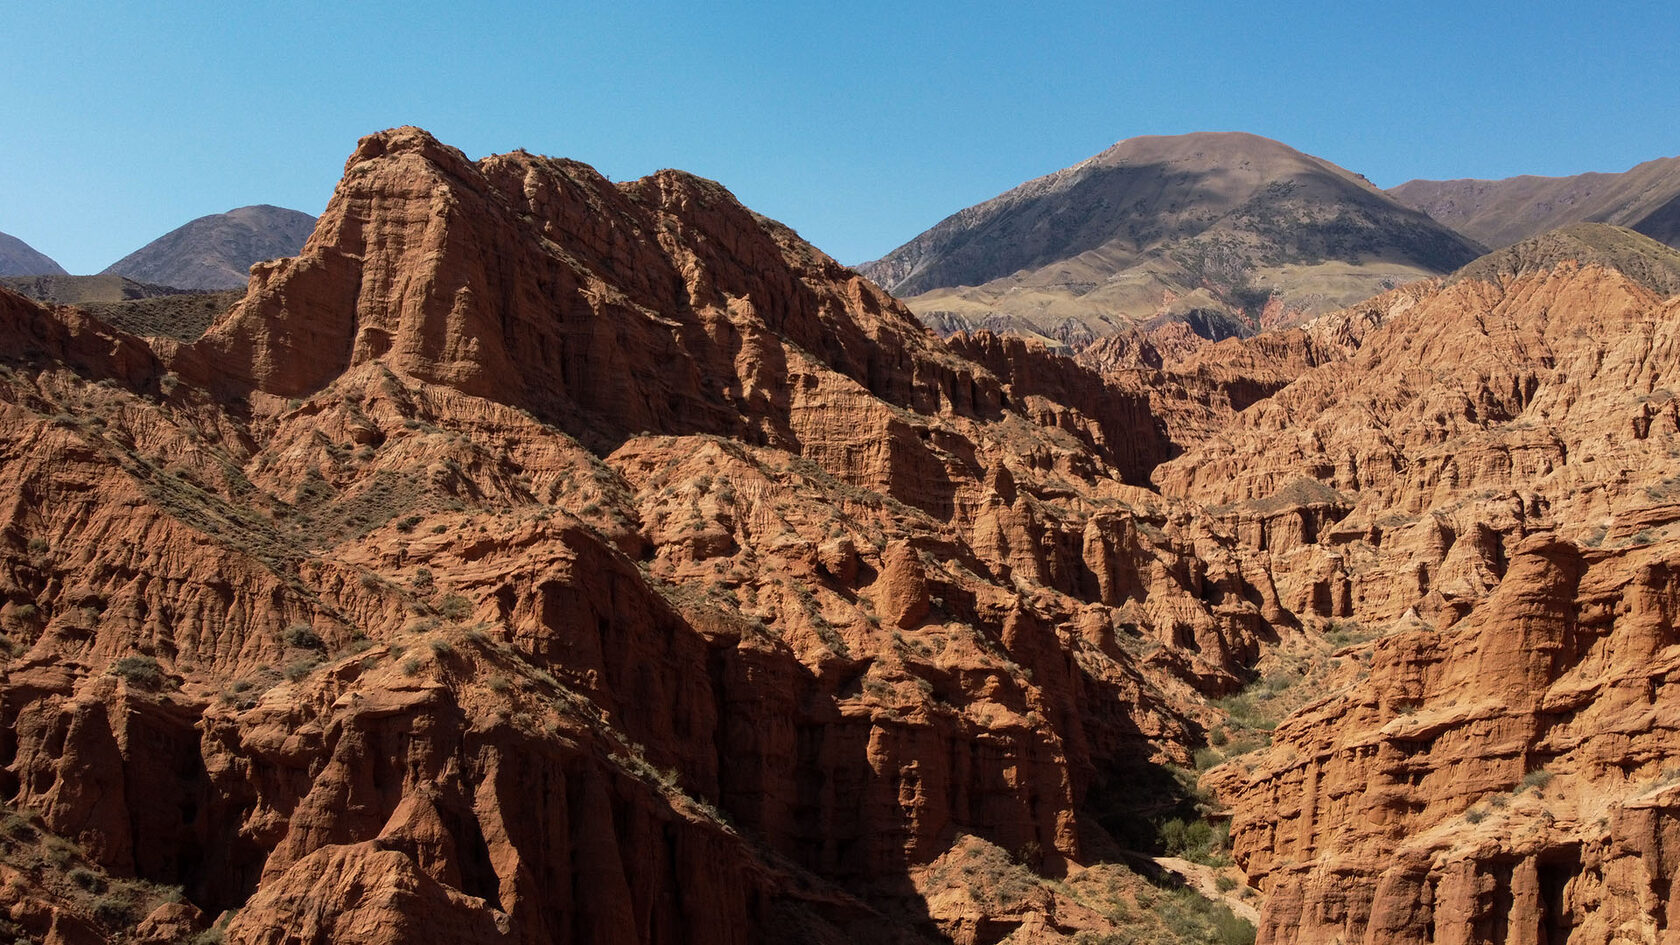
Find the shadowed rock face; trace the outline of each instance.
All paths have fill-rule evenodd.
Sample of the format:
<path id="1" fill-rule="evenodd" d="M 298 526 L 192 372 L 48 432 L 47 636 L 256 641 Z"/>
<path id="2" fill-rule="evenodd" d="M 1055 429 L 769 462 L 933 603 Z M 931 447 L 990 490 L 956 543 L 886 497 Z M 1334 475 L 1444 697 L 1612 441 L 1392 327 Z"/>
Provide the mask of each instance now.
<path id="1" fill-rule="evenodd" d="M 1449 272 L 1476 257 L 1480 247 L 1384 194 L 1356 174 L 1253 134 L 1203 134 L 1129 139 L 1086 161 L 1029 183 L 953 216 L 861 271 L 902 297 L 926 320 L 946 333 L 968 327 L 1044 335 L 1077 348 L 1144 322 L 1180 322 L 1215 340 L 1352 303 L 1398 283 Z"/>
<path id="2" fill-rule="evenodd" d="M 315 218 L 298 211 L 266 205 L 257 205 L 201 217 L 165 234 L 107 267 L 101 274 L 120 276 L 142 282 L 190 290 L 220 290 L 246 287 L 250 267 L 255 263 L 296 254 L 314 228 Z"/>
<path id="3" fill-rule="evenodd" d="M 472 161 L 413 128 L 364 138 L 317 229 L 298 256 L 256 267 L 248 293 L 194 342 L 136 338 L 86 315 L 0 291 L 0 496 L 0 620 L 9 661 L 0 682 L 0 793 L 107 873 L 182 886 L 187 904 L 158 904 L 147 928 L 198 928 L 234 907 L 228 941 L 761 941 L 924 940 L 974 926 L 973 903 L 919 892 L 929 869 L 981 850 L 1025 851 L 1049 873 L 1078 868 L 1107 842 L 1084 800 L 1189 761 L 1201 693 L 1229 692 L 1285 617 L 1235 541 L 1139 486 L 1167 449 L 1144 396 L 1080 392 L 1086 369 L 1025 350 L 979 363 L 945 347 L 894 300 L 706 181 L 672 171 L 616 186 L 583 165 L 517 153 Z M 15 920 L 31 935 L 74 926 L 113 936 L 122 928 L 47 882 Z M 983 927 L 1113 931 L 1113 919 L 1053 902 L 993 908 Z M 1103 812 L 1107 824 L 1142 821 L 1142 809 Z"/>

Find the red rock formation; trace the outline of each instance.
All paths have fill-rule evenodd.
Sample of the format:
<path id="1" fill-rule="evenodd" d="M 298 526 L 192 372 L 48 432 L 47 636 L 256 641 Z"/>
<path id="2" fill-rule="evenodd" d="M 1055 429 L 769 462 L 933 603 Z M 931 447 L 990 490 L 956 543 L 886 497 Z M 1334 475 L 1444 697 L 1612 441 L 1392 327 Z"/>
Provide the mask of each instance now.
<path id="1" fill-rule="evenodd" d="M 1668 794 L 1680 750 L 1664 717 L 1673 619 L 1671 457 L 1680 451 L 1680 427 L 1668 419 L 1666 378 L 1676 370 L 1675 300 L 1662 301 L 1616 270 L 1564 263 L 1491 282 L 1472 279 L 1429 289 L 1365 333 L 1354 353 L 1319 368 L 1235 419 L 1222 436 L 1157 471 L 1164 490 L 1229 503 L 1232 511 L 1268 506 L 1305 512 L 1317 491 L 1330 500 L 1315 541 L 1297 533 L 1278 546 L 1271 522 L 1223 513 L 1247 546 L 1267 549 L 1283 605 L 1298 615 L 1347 618 L 1393 632 L 1372 644 L 1367 677 L 1350 666 L 1332 691 L 1280 725 L 1269 748 L 1211 778 L 1233 813 L 1233 846 L 1239 863 L 1267 894 L 1260 941 L 1452 942 L 1457 943 L 1663 941 L 1669 915 Z"/>
<path id="2" fill-rule="evenodd" d="M 1092 786 L 1165 760 L 1188 761 L 1200 691 L 1228 692 L 1282 614 L 1265 573 L 1206 519 L 1135 488 L 1160 448 L 1147 414 L 1055 387 L 1057 367 L 1022 353 L 993 371 L 946 349 L 895 302 L 710 183 L 670 171 L 616 186 L 582 165 L 516 153 L 473 162 L 412 128 L 365 138 L 304 253 L 257 269 L 248 294 L 198 342 L 138 341 L 76 314 L 0 295 L 0 334 L 13 365 L 0 384 L 0 624 L 11 656 L 0 689 L 0 789 L 108 871 L 178 886 L 206 919 L 238 907 L 228 941 L 398 941 L 417 934 L 538 941 L 905 940 L 940 928 L 916 892 L 919 872 L 968 834 L 1036 855 L 1051 873 L 1077 863 L 1094 828 L 1080 808 Z"/>

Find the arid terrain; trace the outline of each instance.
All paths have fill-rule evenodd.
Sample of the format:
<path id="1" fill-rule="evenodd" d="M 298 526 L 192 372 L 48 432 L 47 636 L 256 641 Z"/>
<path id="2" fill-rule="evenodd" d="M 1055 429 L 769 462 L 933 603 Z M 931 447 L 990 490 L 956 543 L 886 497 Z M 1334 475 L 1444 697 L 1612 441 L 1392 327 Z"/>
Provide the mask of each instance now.
<path id="1" fill-rule="evenodd" d="M 1240 336 L 1342 307 L 1402 283 L 1448 273 L 1483 253 L 1483 246 L 1377 189 L 1357 174 L 1269 139 L 1237 132 L 1130 138 L 1091 158 L 961 211 L 861 271 L 898 296 L 940 333 L 982 328 L 1032 335 L 1077 349 L 1128 329 L 1183 322 L 1207 338 Z"/>
<path id="2" fill-rule="evenodd" d="M 1395 199 L 1492 248 L 1500 248 L 1574 222 L 1600 222 L 1627 227 L 1670 245 L 1680 245 L 1680 156 L 1651 160 L 1621 173 L 1590 173 L 1564 177 L 1522 176 L 1500 180 L 1409 181 L 1387 191 Z"/>
<path id="3" fill-rule="evenodd" d="M 295 255 L 312 232 L 316 219 L 302 212 L 268 205 L 256 205 L 199 217 L 157 238 L 107 267 L 100 274 L 119 276 L 140 282 L 170 286 L 178 289 L 214 291 L 245 287 L 249 277 L 249 269 L 254 263 Z"/>
<path id="4" fill-rule="evenodd" d="M 1631 229 L 1577 221 L 1491 253 L 1335 167 L 1290 150 L 1279 188 L 1266 168 L 1231 170 L 1226 213 L 1127 244 L 1138 261 L 1216 245 L 1250 250 L 1214 302 L 1071 337 L 973 318 L 936 333 L 893 296 L 707 180 L 672 170 L 616 184 L 582 163 L 515 152 L 473 160 L 414 127 L 364 137 L 300 252 L 254 266 L 243 293 L 42 301 L 0 286 L 0 935 L 31 942 L 343 943 L 478 942 L 1428 943 L 1538 945 L 1673 941 L 1680 853 L 1680 470 L 1680 253 Z M 1067 258 L 1021 234 L 1067 229 L 1054 175 L 958 219 L 968 231 L 1001 226 L 1016 257 L 930 238 L 868 270 L 884 285 L 928 299 L 946 268 L 982 285 Z M 1250 305 L 1257 265 L 1337 267 L 1345 248 L 1383 262 L 1271 320 Z M 1305 221 L 1286 260 L 1253 222 L 1286 207 Z M 1320 187 L 1363 208 L 1357 218 L 1318 215 Z M 1116 257 L 1093 216 L 1081 259 Z M 1206 331 L 1211 312 L 1246 321 L 1244 331 Z"/>

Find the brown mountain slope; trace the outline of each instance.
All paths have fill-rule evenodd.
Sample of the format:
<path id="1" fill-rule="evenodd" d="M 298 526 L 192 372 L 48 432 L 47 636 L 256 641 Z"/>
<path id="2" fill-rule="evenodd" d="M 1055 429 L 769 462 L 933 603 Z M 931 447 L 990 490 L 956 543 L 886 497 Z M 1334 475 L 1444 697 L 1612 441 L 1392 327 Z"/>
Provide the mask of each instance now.
<path id="1" fill-rule="evenodd" d="M 1129 139 L 1082 163 L 1036 180 L 954 215 L 882 259 L 859 267 L 943 331 L 975 326 L 1023 330 L 1078 344 L 1157 317 L 1187 320 L 1209 338 L 1251 332 L 1263 319 L 1340 307 L 1402 282 L 1450 271 L 1476 257 L 1480 248 L 1394 200 L 1345 169 L 1252 134 L 1203 134 Z"/>
<path id="2" fill-rule="evenodd" d="M 892 299 L 706 181 L 672 171 L 616 186 L 583 165 L 517 153 L 472 161 L 412 128 L 364 138 L 303 252 L 256 269 L 247 295 L 196 341 L 146 340 L 0 290 L 0 632 L 5 633 L 0 791 L 42 833 L 61 835 L 97 870 L 180 888 L 188 932 L 218 917 L 230 942 L 994 940 L 1013 931 L 1059 938 L 1137 928 L 1203 940 L 1218 914 L 1199 905 L 1169 926 L 1143 905 L 1146 885 L 1115 858 L 1111 832 L 1148 837 L 1150 818 L 1190 810 L 1182 784 L 1162 764 L 1189 761 L 1208 694 L 1230 691 L 1262 646 L 1293 626 L 1266 581 L 1207 518 L 1132 485 L 1167 449 L 1142 400 L 1116 390 L 1093 416 L 1051 397 L 1073 363 L 1023 351 L 1002 375 L 945 348 Z M 40 862 L 11 920 L 32 938 L 74 926 L 151 941 L 139 911 L 78 905 Z"/>
<path id="3" fill-rule="evenodd" d="M 197 218 L 134 251 L 103 270 L 101 275 L 119 275 L 138 281 L 194 290 L 242 289 L 247 282 L 249 269 L 254 263 L 295 254 L 313 229 L 315 218 L 300 212 L 267 205 L 256 205 Z"/>
<path id="4" fill-rule="evenodd" d="M 1604 222 L 1630 228 L 1669 245 L 1680 245 L 1680 156 L 1648 161 L 1622 173 L 1590 173 L 1566 177 L 1522 176 L 1499 180 L 1409 181 L 1387 191 L 1394 198 L 1491 247 L 1502 247 L 1575 222 Z"/>
<path id="5" fill-rule="evenodd" d="M 64 275 L 65 271 L 59 264 L 15 237 L 0 232 L 0 276 Z"/>

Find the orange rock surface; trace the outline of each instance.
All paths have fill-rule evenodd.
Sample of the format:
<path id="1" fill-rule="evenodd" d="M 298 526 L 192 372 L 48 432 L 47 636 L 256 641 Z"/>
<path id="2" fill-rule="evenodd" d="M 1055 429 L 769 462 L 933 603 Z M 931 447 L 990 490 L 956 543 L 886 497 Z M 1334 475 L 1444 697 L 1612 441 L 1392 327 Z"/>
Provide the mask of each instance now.
<path id="1" fill-rule="evenodd" d="M 414 128 L 364 138 L 302 255 L 255 268 L 249 292 L 194 343 L 141 338 L 0 291 L 7 368 L 0 386 L 0 626 L 12 651 L 0 690 L 4 795 L 109 873 L 174 886 L 232 941 L 726 941 L 917 940 L 961 920 L 927 913 L 917 877 L 964 835 L 1035 856 L 1052 873 L 1080 863 L 1088 792 L 1168 761 L 1186 761 L 1200 731 L 1201 693 L 1229 691 L 1270 632 L 1269 585 L 1235 541 L 1139 487 L 1165 447 L 1143 398 L 1121 408 L 1055 385 L 1072 362 L 949 350 L 891 298 L 707 181 L 671 171 L 616 186 L 583 165 L 517 153 L 472 161 Z"/>
<path id="2" fill-rule="evenodd" d="M 1210 344 L 1171 328 L 1114 337 L 1071 358 L 1018 338 L 977 331 L 941 343 L 899 303 L 707 180 L 671 171 L 616 185 L 582 164 L 518 153 L 474 160 L 408 127 L 364 138 L 302 254 L 255 267 L 248 292 L 195 341 L 134 337 L 76 310 L 0 295 L 0 931 L 40 941 L 408 942 L 1060 942 L 1120 935 L 1191 935 L 1169 881 L 1144 882 L 1122 848 L 1189 806 L 1183 770 L 1239 728 L 1238 707 L 1294 660 L 1319 666 L 1265 745 L 1203 775 L 1250 891 L 1199 865 L 1195 882 L 1259 912 L 1261 942 L 1654 944 L 1672 937 L 1680 749 L 1673 709 L 1680 554 L 1680 405 L 1673 391 L 1680 307 L 1623 268 L 1507 252 L 1499 266 L 1407 286 L 1292 328 Z"/>

